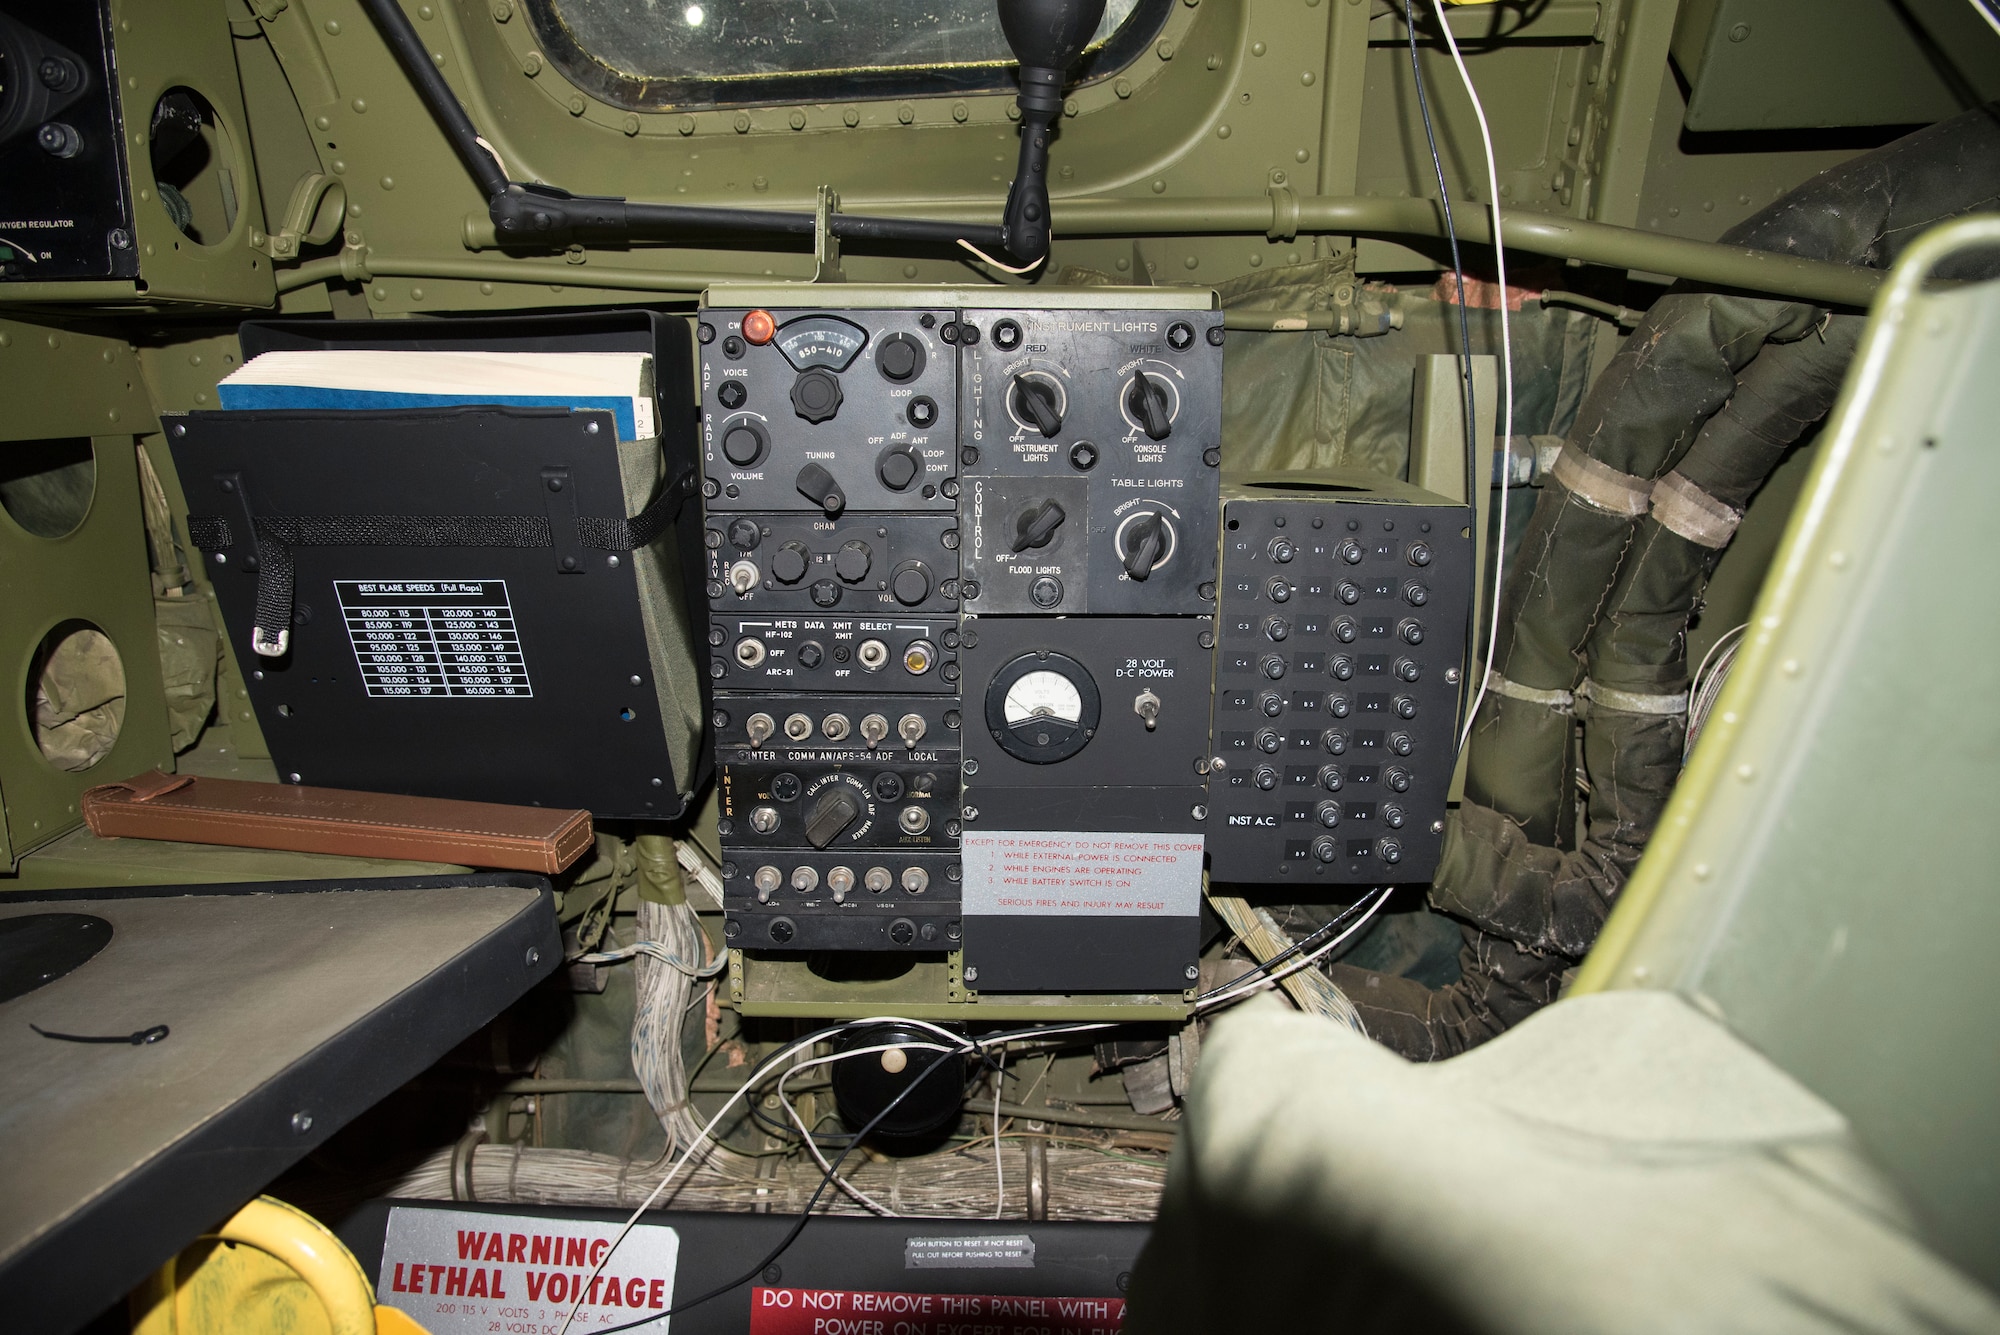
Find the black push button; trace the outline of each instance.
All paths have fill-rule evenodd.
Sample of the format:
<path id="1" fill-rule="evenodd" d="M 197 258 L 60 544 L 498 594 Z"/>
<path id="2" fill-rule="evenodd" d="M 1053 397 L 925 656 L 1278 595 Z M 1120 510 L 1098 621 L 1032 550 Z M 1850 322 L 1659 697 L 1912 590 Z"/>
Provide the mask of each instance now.
<path id="1" fill-rule="evenodd" d="M 742 382 L 735 380 L 726 380 L 717 391 L 718 400 L 726 409 L 733 410 L 741 408 L 747 400 L 747 391 Z"/>

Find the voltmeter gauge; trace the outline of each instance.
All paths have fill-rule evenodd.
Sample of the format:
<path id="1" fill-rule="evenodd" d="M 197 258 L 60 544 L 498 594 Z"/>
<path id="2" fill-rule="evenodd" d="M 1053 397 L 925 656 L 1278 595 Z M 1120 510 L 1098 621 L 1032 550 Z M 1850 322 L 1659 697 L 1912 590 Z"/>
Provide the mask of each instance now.
<path id="1" fill-rule="evenodd" d="M 989 731 L 1003 751 L 1030 764 L 1051 764 L 1078 754 L 1094 735 L 1100 719 L 1101 700 L 1096 682 L 1079 661 L 1051 650 L 1021 654 L 1003 667 L 987 687 L 984 713 Z"/>
<path id="2" fill-rule="evenodd" d="M 809 315 L 791 321 L 782 326 L 774 342 L 793 369 L 802 371 L 816 367 L 824 367 L 837 372 L 845 369 L 866 345 L 868 336 L 865 330 L 845 320 L 829 315 Z"/>

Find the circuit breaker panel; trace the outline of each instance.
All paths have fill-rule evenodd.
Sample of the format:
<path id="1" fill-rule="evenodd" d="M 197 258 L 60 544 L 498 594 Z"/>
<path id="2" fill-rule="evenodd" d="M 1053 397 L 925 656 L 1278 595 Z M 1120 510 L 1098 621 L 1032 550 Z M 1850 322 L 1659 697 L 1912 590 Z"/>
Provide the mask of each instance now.
<path id="1" fill-rule="evenodd" d="M 976 306 L 963 294 L 847 288 L 840 307 L 806 310 L 755 304 L 756 293 L 711 292 L 700 324 L 708 591 L 729 944 L 749 951 L 962 951 L 966 987 L 1009 992 L 1181 992 L 1193 980 L 1206 820 L 1220 500 L 1221 319 L 1208 292 L 1098 289 L 1031 293 L 1032 305 Z"/>
<path id="2" fill-rule="evenodd" d="M 1470 508 L 1396 480 L 1358 473 L 1231 477 L 1225 486 L 1222 590 L 1214 715 L 1216 759 L 1209 781 L 1212 811 L 1206 843 L 1216 881 L 1377 885 L 1430 880 L 1441 852 L 1446 802 L 1457 752 L 1455 732 L 1464 680 L 1474 573 L 1474 522 Z"/>

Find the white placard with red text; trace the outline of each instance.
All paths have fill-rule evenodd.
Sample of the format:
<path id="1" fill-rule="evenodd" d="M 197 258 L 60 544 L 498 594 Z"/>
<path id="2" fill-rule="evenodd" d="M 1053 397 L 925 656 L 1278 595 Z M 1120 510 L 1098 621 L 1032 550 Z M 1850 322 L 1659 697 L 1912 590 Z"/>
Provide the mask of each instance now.
<path id="1" fill-rule="evenodd" d="M 654 1335 L 667 1331 L 680 1241 L 674 1228 L 655 1225 L 636 1225 L 612 1253 L 620 1224 L 395 1206 L 390 1211 L 376 1301 L 409 1314 L 432 1335 L 557 1335 L 580 1293 L 584 1299 L 569 1330 L 576 1335 L 618 1328 Z M 595 1280 L 591 1273 L 609 1256 Z"/>

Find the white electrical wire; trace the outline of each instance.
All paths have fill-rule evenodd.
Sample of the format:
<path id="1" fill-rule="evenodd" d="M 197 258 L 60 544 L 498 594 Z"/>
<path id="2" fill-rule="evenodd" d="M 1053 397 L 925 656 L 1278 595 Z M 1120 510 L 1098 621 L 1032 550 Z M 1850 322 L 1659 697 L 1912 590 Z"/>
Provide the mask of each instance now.
<path id="1" fill-rule="evenodd" d="M 2000 34 L 2000 13 L 1996 13 L 1989 0 L 1969 0 L 1973 7 L 1980 16 L 1996 34 Z"/>
<path id="2" fill-rule="evenodd" d="M 1275 985 L 1292 974 L 1312 965 L 1360 931 L 1386 903 L 1393 893 L 1392 887 L 1381 887 L 1375 892 L 1376 898 L 1356 921 L 1329 941 L 1288 964 L 1284 969 L 1270 973 L 1254 981 L 1218 995 L 1198 1008 L 1198 1013 L 1205 1013 L 1235 1002 L 1265 988 Z"/>
<path id="3" fill-rule="evenodd" d="M 1001 1135 L 1000 1110 L 1004 1080 L 1005 1047 L 1002 1045 L 994 1075 L 993 1137 L 996 1181 L 996 1203 L 993 1217 L 996 1221 L 1002 1217 L 1004 1206 L 1004 1169 L 1001 1156 Z"/>
<path id="4" fill-rule="evenodd" d="M 1746 623 L 1726 631 L 1709 649 L 1692 677 L 1688 695 L 1687 727 L 1684 741 L 1683 764 L 1688 760 L 1711 712 L 1720 697 L 1747 628 Z"/>
<path id="5" fill-rule="evenodd" d="M 896 1211 L 878 1202 L 847 1181 L 823 1155 L 809 1129 L 786 1094 L 785 1085 L 790 1078 L 802 1071 L 851 1057 L 894 1050 L 909 1051 L 950 1052 L 960 1049 L 931 1043 L 892 1043 L 854 1049 L 798 1063 L 788 1068 L 778 1081 L 775 1091 L 781 1105 L 799 1131 L 812 1158 L 839 1188 L 860 1204 L 886 1217 L 897 1217 Z"/>
<path id="6" fill-rule="evenodd" d="M 599 965 L 625 961 L 637 955 L 645 955 L 694 978 L 705 980 L 717 976 L 727 965 L 727 954 L 718 955 L 716 959 L 704 965 L 690 965 L 662 943 L 654 941 L 640 941 L 627 946 L 576 956 L 575 961 Z"/>
<path id="7" fill-rule="evenodd" d="M 1514 406 L 1514 388 L 1511 364 L 1511 332 L 1508 305 L 1508 286 L 1496 159 L 1488 123 L 1482 104 L 1447 19 L 1444 0 L 1432 0 L 1440 28 L 1466 92 L 1471 101 L 1480 132 L 1486 164 L 1493 247 L 1499 291 L 1499 311 L 1502 351 L 1503 407 L 1497 431 L 1503 441 L 1510 437 Z M 1487 650 L 1480 666 L 1480 684 L 1465 718 L 1458 746 L 1463 749 L 1469 739 L 1485 695 L 1497 649 L 1502 600 L 1501 596 L 1506 550 L 1507 490 L 1503 485 L 1499 495 L 1492 602 Z"/>

